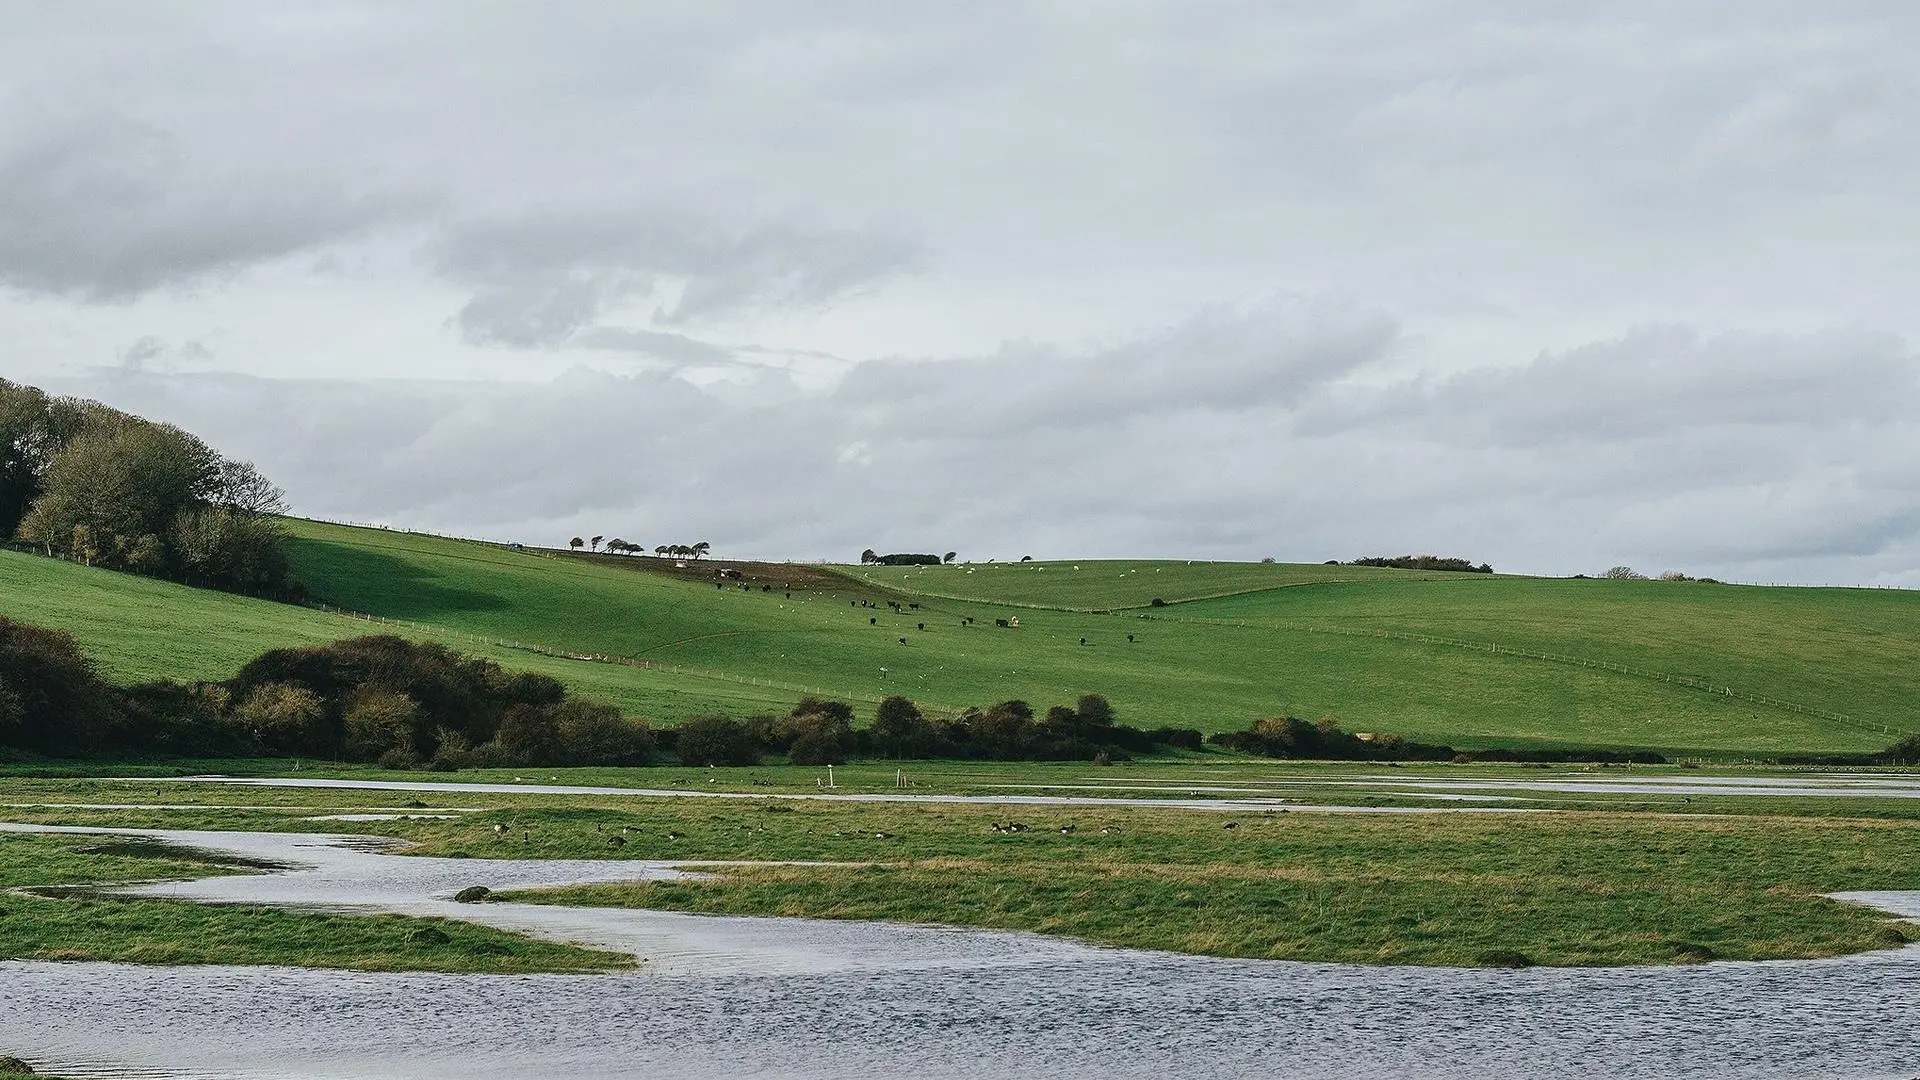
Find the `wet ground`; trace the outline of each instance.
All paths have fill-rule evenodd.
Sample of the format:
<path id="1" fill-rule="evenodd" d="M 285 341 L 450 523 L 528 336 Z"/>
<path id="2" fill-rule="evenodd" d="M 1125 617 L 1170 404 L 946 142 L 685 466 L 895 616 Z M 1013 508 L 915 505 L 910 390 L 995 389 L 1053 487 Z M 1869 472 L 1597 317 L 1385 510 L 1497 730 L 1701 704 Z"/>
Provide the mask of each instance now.
<path id="1" fill-rule="evenodd" d="M 1920 948 L 1834 960 L 1630 969 L 1494 971 L 1235 961 L 1096 948 L 1024 934 L 501 904 L 454 905 L 451 893 L 471 883 L 499 887 L 642 879 L 688 872 L 657 862 L 451 860 L 381 855 L 361 837 L 114 830 L 297 867 L 288 872 L 139 887 L 143 895 L 447 915 L 647 956 L 639 972 L 597 976 L 457 976 L 319 972 L 299 969 L 0 963 L 0 1046 L 75 1075 L 321 1080 L 500 1078 L 999 1077 L 1404 1077 L 1428 1080 L 1489 1077 L 1911 1078 L 1920 1059 Z M 1896 910 L 1920 911 L 1915 893 L 1870 898 Z"/>

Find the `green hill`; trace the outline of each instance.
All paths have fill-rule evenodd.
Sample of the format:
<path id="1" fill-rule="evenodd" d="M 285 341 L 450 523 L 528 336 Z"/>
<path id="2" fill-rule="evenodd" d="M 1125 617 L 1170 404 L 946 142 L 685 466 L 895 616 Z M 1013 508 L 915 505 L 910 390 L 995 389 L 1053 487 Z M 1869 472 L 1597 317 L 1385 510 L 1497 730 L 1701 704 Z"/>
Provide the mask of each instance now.
<path id="1" fill-rule="evenodd" d="M 1907 705 L 1920 689 L 1909 662 L 1920 639 L 1920 599 L 1910 593 L 1538 579 L 1313 565 L 1155 562 L 1106 562 L 862 568 L 738 564 L 747 584 L 713 581 L 714 564 L 513 550 L 497 545 L 293 520 L 290 550 L 296 574 L 322 601 L 394 622 L 371 627 L 447 642 L 513 666 L 551 673 L 579 691 L 667 723 L 712 708 L 739 713 L 783 709 L 805 691 L 866 703 L 900 692 L 938 710 L 1022 697 L 1042 706 L 1091 691 L 1109 695 L 1127 723 L 1225 730 L 1280 712 L 1457 745 L 1616 746 L 1723 753 L 1853 752 L 1878 749 L 1917 725 Z M 15 553 L 0 553 L 0 614 L 70 628 L 115 677 L 223 677 L 264 648 L 367 633 L 367 620 L 167 585 Z"/>

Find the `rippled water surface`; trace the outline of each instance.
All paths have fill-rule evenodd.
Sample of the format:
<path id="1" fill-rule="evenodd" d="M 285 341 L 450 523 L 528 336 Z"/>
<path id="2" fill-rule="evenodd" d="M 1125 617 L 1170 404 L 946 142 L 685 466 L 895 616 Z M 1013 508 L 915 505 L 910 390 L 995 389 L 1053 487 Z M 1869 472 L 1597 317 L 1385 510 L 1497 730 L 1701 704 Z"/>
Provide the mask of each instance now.
<path id="1" fill-rule="evenodd" d="M 0 1046 L 77 1074 L 319 1078 L 966 1077 L 1495 1077 L 1912 1078 L 1920 1073 L 1920 948 L 1838 960 L 1638 969 L 1485 971 L 1230 961 L 1092 948 L 1020 934 L 509 905 L 454 905 L 445 898 L 467 884 L 509 885 L 652 877 L 680 872 L 651 862 L 518 862 L 401 858 L 354 848 L 346 838 L 228 833 L 161 833 L 170 840 L 299 865 L 293 872 L 141 888 L 148 893 L 214 900 L 293 902 L 450 915 L 635 952 L 650 959 L 640 972 L 595 976 L 462 976 L 341 973 L 272 968 L 152 968 L 104 964 L 0 963 Z M 1911 895 L 1862 899 L 1911 904 Z"/>

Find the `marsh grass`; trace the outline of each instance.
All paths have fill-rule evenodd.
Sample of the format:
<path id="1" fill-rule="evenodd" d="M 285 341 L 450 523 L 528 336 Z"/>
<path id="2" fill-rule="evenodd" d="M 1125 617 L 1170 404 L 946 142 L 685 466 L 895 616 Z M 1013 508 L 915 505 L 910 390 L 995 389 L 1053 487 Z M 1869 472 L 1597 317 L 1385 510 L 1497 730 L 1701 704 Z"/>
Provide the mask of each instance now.
<path id="1" fill-rule="evenodd" d="M 862 866 L 721 868 L 713 881 L 620 885 L 515 893 L 505 899 L 735 914 L 947 924 L 1063 935 L 1101 944 L 1223 956 L 1342 962 L 1473 966 L 1515 962 L 1561 966 L 1684 963 L 1713 959 L 1785 959 L 1841 955 L 1905 944 L 1909 930 L 1883 914 L 1826 898 L 1831 891 L 1920 887 L 1920 829 L 1904 823 L 1582 815 L 1498 819 L 1458 815 L 1356 819 L 1303 814 L 1241 819 L 1235 831 L 1191 815 L 1146 813 L 1122 819 L 1124 832 L 1101 835 L 1102 818 L 1081 814 L 1049 815 L 1025 835 L 991 835 L 982 815 L 834 815 L 830 833 L 798 831 L 808 812 L 801 809 L 791 835 L 694 821 L 673 845 L 683 858 L 831 859 L 866 862 Z"/>

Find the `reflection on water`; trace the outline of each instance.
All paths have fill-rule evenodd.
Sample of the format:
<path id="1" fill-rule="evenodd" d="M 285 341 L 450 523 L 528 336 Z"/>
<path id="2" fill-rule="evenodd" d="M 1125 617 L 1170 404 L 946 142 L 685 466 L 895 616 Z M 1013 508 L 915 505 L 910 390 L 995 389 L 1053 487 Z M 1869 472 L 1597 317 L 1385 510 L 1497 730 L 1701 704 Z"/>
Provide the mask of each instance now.
<path id="1" fill-rule="evenodd" d="M 1838 960 L 1644 969 L 1485 971 L 1231 961 L 1093 948 L 1020 934 L 508 905 L 455 905 L 444 898 L 465 885 L 511 886 L 673 875 L 663 863 L 401 859 L 344 846 L 345 837 L 165 832 L 167 840 L 301 867 L 288 873 L 142 887 L 142 893 L 448 914 L 648 955 L 641 972 L 598 976 L 461 976 L 342 973 L 273 968 L 151 968 L 104 964 L 0 963 L 0 1047 L 79 1075 L 124 1067 L 179 1076 L 359 1080 L 381 1078 L 902 1077 L 1691 1077 L 1714 1078 L 1913 1077 L 1919 1057 L 1920 948 Z"/>

